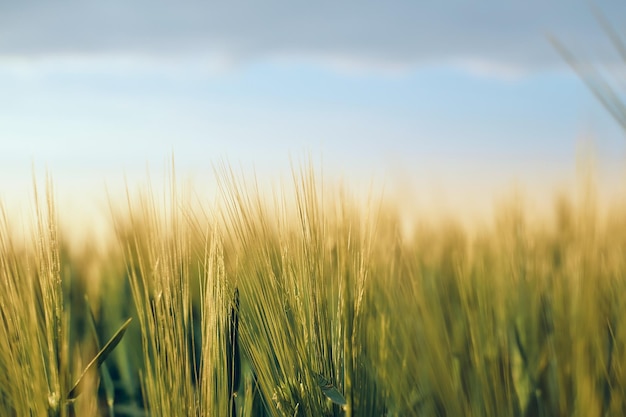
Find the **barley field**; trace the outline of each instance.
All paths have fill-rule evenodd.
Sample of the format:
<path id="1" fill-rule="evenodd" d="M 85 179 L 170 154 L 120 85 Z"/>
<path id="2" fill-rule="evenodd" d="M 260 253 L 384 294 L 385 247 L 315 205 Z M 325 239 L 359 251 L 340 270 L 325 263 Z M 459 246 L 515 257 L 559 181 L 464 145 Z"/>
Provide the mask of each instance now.
<path id="1" fill-rule="evenodd" d="M 36 186 L 30 227 L 20 226 L 3 210 L 0 231 L 0 416 L 230 416 L 571 416 L 598 417 L 626 415 L 626 312 L 626 212 L 618 202 L 600 211 L 593 184 L 580 185 L 576 192 L 554 195 L 551 213 L 534 217 L 515 198 L 496 210 L 489 222 L 470 231 L 453 219 L 418 219 L 408 227 L 395 204 L 381 195 L 364 200 L 351 195 L 349 186 L 336 187 L 320 180 L 309 165 L 294 171 L 290 182 L 267 196 L 253 180 L 236 175 L 225 165 L 215 171 L 219 197 L 209 204 L 199 204 L 172 179 L 166 190 L 128 191 L 126 203 L 110 207 L 114 237 L 99 251 L 86 244 L 72 250 L 71 231 L 60 229 L 52 181 Z"/>

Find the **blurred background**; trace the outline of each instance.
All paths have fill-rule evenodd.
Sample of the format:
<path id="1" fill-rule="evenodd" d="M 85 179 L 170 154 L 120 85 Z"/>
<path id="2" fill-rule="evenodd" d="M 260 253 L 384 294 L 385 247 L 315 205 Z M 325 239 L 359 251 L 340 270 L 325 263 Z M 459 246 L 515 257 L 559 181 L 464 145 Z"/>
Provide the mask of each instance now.
<path id="1" fill-rule="evenodd" d="M 597 17 L 598 10 L 618 29 L 625 24 L 626 3 L 611 1 L 583 2 L 464 2 L 454 5 L 408 1 L 230 2 L 191 1 L 180 3 L 162 1 L 52 2 L 40 1 L 0 5 L 0 198 L 8 209 L 30 199 L 34 170 L 41 181 L 48 171 L 54 180 L 60 212 L 70 213 L 75 223 L 83 213 L 106 212 L 107 195 L 122 196 L 126 185 L 150 178 L 156 188 L 167 178 L 167 167 L 174 155 L 178 177 L 193 182 L 200 193 L 211 192 L 212 165 L 224 161 L 264 179 L 290 175 L 290 167 L 310 158 L 324 177 L 343 178 L 356 187 L 377 183 L 406 203 L 477 214 L 489 209 L 500 192 L 518 187 L 535 196 L 550 195 L 574 181 L 578 157 L 592 154 L 602 190 L 616 190 L 622 182 L 625 152 L 624 133 L 548 39 L 553 36 L 581 60 L 601 69 L 620 91 L 625 67 Z"/>

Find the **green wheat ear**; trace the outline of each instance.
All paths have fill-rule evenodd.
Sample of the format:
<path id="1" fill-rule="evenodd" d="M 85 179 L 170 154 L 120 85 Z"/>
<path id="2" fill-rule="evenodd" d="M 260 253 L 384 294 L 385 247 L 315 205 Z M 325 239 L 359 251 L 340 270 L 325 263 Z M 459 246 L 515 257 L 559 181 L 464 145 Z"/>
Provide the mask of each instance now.
<path id="1" fill-rule="evenodd" d="M 133 318 L 129 318 L 112 337 L 107 343 L 90 362 L 79 377 L 73 387 L 70 391 L 67 398 L 68 401 L 74 400 L 80 394 L 81 386 L 84 377 L 91 368 L 95 367 L 100 367 L 110 354 L 120 342 L 132 319 Z"/>
<path id="2" fill-rule="evenodd" d="M 346 406 L 347 402 L 343 395 L 341 393 L 330 381 L 320 374 L 316 374 L 317 381 L 320 388 L 325 396 L 331 400 L 332 402 L 341 406 Z"/>

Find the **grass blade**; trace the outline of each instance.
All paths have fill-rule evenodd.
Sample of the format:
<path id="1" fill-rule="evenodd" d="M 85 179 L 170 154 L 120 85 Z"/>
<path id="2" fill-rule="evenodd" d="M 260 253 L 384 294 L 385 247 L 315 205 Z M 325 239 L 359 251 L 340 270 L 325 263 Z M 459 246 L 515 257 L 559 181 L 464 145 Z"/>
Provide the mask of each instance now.
<path id="1" fill-rule="evenodd" d="M 234 398 L 239 388 L 241 371 L 241 362 L 239 350 L 239 337 L 238 333 L 239 329 L 239 293 L 238 288 L 236 288 L 234 294 L 229 317 L 229 335 L 227 355 L 227 363 L 229 374 L 229 401 L 231 402 L 230 411 L 232 417 L 236 416 L 236 410 Z"/>
<path id="2" fill-rule="evenodd" d="M 99 368 L 108 356 L 119 343 L 133 318 L 129 318 L 120 328 L 115 334 L 90 362 L 84 370 L 68 394 L 68 400 L 74 400 L 80 393 L 80 385 L 84 377 L 90 369 L 95 366 Z"/>
<path id="3" fill-rule="evenodd" d="M 341 393 L 330 381 L 320 374 L 316 374 L 318 384 L 324 395 L 332 401 L 332 402 L 341 406 L 346 406 L 347 402 L 343 395 Z"/>
<path id="4" fill-rule="evenodd" d="M 110 416 L 114 417 L 114 412 L 115 392 L 114 383 L 107 367 L 105 363 L 101 363 L 101 368 L 102 380 L 104 387 L 106 400 Z M 99 348 L 100 342 L 96 326 L 96 322 L 92 307 L 87 296 L 85 296 L 85 302 L 87 307 L 90 329 Z"/>

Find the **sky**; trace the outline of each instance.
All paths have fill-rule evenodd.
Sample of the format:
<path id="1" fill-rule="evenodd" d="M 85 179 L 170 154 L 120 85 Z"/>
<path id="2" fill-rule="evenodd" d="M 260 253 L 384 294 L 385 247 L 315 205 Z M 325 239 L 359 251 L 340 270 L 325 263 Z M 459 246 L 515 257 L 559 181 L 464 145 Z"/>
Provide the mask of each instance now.
<path id="1" fill-rule="evenodd" d="M 102 2 L 42 1 L 0 3 L 0 199 L 7 201 L 29 192 L 34 168 L 40 180 L 47 169 L 59 190 L 75 196 L 101 196 L 105 189 L 154 174 L 158 179 L 174 154 L 177 172 L 201 183 L 221 160 L 263 176 L 289 176 L 291 165 L 310 159 L 326 174 L 357 182 L 409 183 L 423 191 L 424 199 L 437 198 L 456 204 L 484 198 L 484 194 L 514 183 L 551 186 L 573 174 L 581 143 L 592 141 L 599 166 L 618 170 L 625 166 L 625 135 L 549 39 L 556 39 L 582 61 L 602 70 L 619 92 L 625 81 L 623 64 L 602 24 L 603 17 L 618 29 L 626 24 L 626 3 L 615 1 L 541 1 L 509 2 L 492 0 L 447 2 L 385 1 L 247 2 L 114 0 Z"/>

